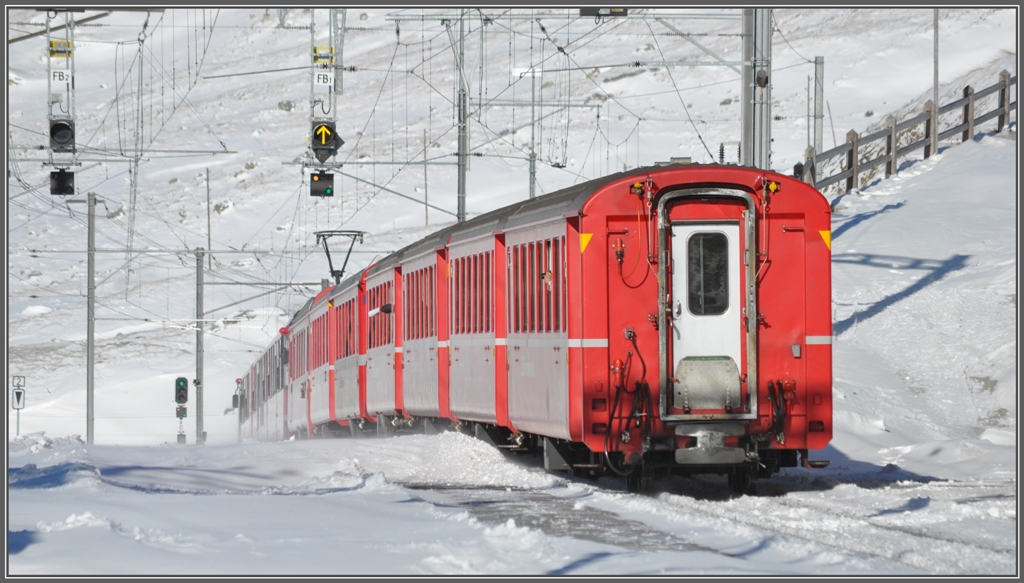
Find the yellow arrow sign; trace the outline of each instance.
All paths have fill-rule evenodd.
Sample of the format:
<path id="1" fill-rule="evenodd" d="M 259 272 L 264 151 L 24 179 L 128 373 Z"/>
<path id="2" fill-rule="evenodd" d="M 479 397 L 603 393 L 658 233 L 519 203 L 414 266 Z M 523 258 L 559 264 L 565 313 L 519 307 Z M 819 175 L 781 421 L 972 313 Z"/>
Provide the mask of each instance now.
<path id="1" fill-rule="evenodd" d="M 332 130 L 329 126 L 325 125 L 318 125 L 314 131 L 314 135 L 320 138 L 321 145 L 326 145 L 328 139 L 330 139 L 333 134 Z"/>

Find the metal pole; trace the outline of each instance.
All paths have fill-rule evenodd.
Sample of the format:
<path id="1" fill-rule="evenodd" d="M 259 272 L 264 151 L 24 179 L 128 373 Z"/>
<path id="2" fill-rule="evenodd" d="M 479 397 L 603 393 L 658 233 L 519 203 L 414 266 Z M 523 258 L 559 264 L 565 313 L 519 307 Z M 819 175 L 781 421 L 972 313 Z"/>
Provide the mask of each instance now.
<path id="1" fill-rule="evenodd" d="M 335 42 L 337 29 L 336 20 L 336 9 L 328 9 L 329 17 L 329 32 L 328 41 L 332 51 L 336 52 L 336 44 Z M 336 99 L 337 93 L 334 86 L 329 88 L 330 105 L 329 103 L 332 118 L 336 116 Z M 337 60 L 336 55 L 332 54 L 330 67 L 336 72 L 337 66 Z M 335 85 L 337 82 L 337 77 L 335 77 Z"/>
<path id="2" fill-rule="evenodd" d="M 95 316 L 94 312 L 95 298 L 95 218 L 96 196 L 94 192 L 88 192 L 87 197 L 88 215 L 87 270 L 88 268 L 87 296 L 87 415 L 86 442 L 90 445 L 94 443 L 94 367 L 95 353 L 94 348 Z"/>
<path id="3" fill-rule="evenodd" d="M 464 18 L 465 10 L 460 10 L 459 42 L 459 81 L 458 104 L 458 189 L 457 222 L 464 222 L 466 218 L 466 209 L 465 205 L 467 160 L 469 149 L 468 145 L 467 94 L 466 80 L 464 73 Z"/>
<path id="4" fill-rule="evenodd" d="M 310 62 L 315 65 L 311 68 L 309 91 L 310 89 L 310 104 L 309 117 L 311 124 L 315 117 L 315 84 L 314 86 L 316 72 L 315 63 L 315 50 L 316 42 L 315 17 L 316 9 L 311 7 L 310 12 Z M 314 137 L 310 133 L 311 145 Z"/>
<path id="5" fill-rule="evenodd" d="M 811 144 L 811 103 L 810 99 L 811 91 L 811 76 L 808 75 L 807 80 L 807 97 L 806 101 L 807 117 L 807 145 L 810 146 Z"/>
<path id="6" fill-rule="evenodd" d="M 207 211 L 208 249 L 212 249 L 212 243 L 211 239 L 212 235 L 211 226 L 210 195 L 209 170 L 210 169 L 206 168 L 206 177 Z M 212 272 L 212 253 L 208 258 L 209 268 Z"/>
<path id="7" fill-rule="evenodd" d="M 934 66 L 933 85 L 933 107 L 930 122 L 932 127 L 931 136 L 931 154 L 938 154 L 938 123 L 939 99 L 938 95 L 939 79 L 939 58 L 938 54 L 939 48 L 938 25 L 938 7 L 933 10 L 934 47 L 933 62 Z"/>
<path id="8" fill-rule="evenodd" d="M 46 97 L 47 103 L 48 119 L 52 116 L 53 112 L 52 93 L 52 58 L 49 52 L 51 45 L 51 34 L 50 19 L 47 14 L 46 21 L 46 37 L 47 59 L 47 93 Z M 52 152 L 51 154 L 51 162 L 52 160 Z"/>
<path id="9" fill-rule="evenodd" d="M 341 15 L 341 20 L 340 25 L 337 30 L 336 41 L 336 50 L 337 58 L 334 65 L 335 73 L 335 81 L 334 90 L 337 95 L 343 92 L 343 77 L 344 57 L 343 59 L 345 29 L 347 17 L 347 9 L 340 9 Z"/>
<path id="10" fill-rule="evenodd" d="M 429 224 L 428 184 L 427 153 L 429 144 L 428 141 L 427 130 L 423 129 L 423 140 L 424 148 L 423 152 L 424 160 L 424 198 L 425 220 L 425 226 Z"/>
<path id="11" fill-rule="evenodd" d="M 753 26 L 754 22 L 753 9 L 742 9 L 742 58 L 743 62 L 741 80 L 741 117 L 740 166 L 749 166 L 753 164 L 751 156 L 753 137 L 753 57 L 754 53 L 753 46 Z"/>
<path id="12" fill-rule="evenodd" d="M 203 295 L 203 248 L 196 248 L 196 255 L 196 375 L 195 379 L 196 411 L 196 443 L 201 444 L 205 442 L 203 426 L 203 387 L 204 327 L 203 320 L 204 316 Z"/>
<path id="13" fill-rule="evenodd" d="M 823 149 L 823 108 L 824 101 L 823 94 L 824 72 L 824 57 L 819 56 L 815 58 L 815 78 L 814 101 L 814 140 L 813 144 L 815 151 L 820 153 Z"/>
<path id="14" fill-rule="evenodd" d="M 535 71 L 531 68 L 530 72 L 531 78 L 531 131 L 530 154 L 530 164 L 529 168 L 530 176 L 530 182 L 529 199 L 535 198 L 536 176 L 535 130 L 536 118 L 535 112 L 536 108 L 536 103 L 535 82 L 536 78 Z"/>
<path id="15" fill-rule="evenodd" d="M 76 114 L 75 105 L 75 97 L 74 84 L 76 69 L 74 56 L 77 51 L 74 46 L 74 38 L 75 24 L 73 12 L 69 11 L 66 13 L 67 31 L 70 53 L 67 59 L 67 65 L 70 69 L 71 77 L 71 82 L 68 93 L 69 111 L 72 119 L 74 119 Z M 77 152 L 74 154 L 77 156 Z"/>
<path id="16" fill-rule="evenodd" d="M 767 170 L 771 168 L 771 84 L 772 80 L 771 65 L 771 9 L 753 9 L 753 39 L 754 51 L 752 67 L 754 85 L 752 89 L 754 98 L 753 103 L 752 126 L 753 130 L 751 160 L 751 165 L 757 168 Z"/>

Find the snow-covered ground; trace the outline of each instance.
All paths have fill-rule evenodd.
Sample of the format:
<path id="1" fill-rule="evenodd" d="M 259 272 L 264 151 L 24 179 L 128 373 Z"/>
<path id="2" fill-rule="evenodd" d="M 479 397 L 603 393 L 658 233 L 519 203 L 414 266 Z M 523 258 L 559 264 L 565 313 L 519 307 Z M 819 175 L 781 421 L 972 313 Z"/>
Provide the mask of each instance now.
<path id="1" fill-rule="evenodd" d="M 166 10 L 162 29 L 151 14 L 149 63 L 187 73 L 188 100 L 171 113 L 169 87 L 157 107 L 160 73 L 149 84 L 153 128 L 163 124 L 140 171 L 133 247 L 185 251 L 135 257 L 128 274 L 125 253 L 98 253 L 96 444 L 84 445 L 85 209 L 47 195 L 46 172 L 30 150 L 8 149 L 8 375 L 27 376 L 28 406 L 8 416 L 8 574 L 732 574 L 911 574 L 1017 574 L 1017 127 L 960 146 L 955 139 L 929 160 L 909 159 L 897 176 L 833 199 L 833 251 L 835 439 L 818 457 L 833 461 L 827 470 L 789 469 L 761 485 L 761 497 L 731 498 L 721 477 L 661 480 L 647 497 L 628 494 L 619 481 L 579 482 L 545 471 L 534 457 L 509 457 L 463 434 L 268 444 L 236 443 L 230 399 L 235 379 L 288 315 L 317 288 L 264 296 L 219 311 L 206 336 L 206 447 L 177 446 L 172 386 L 175 376 L 194 377 L 194 257 L 187 250 L 206 245 L 206 168 L 210 171 L 213 250 L 277 251 L 277 255 L 220 253 L 206 280 L 320 281 L 327 267 L 311 233 L 334 227 L 369 231 L 349 268 L 365 266 L 375 254 L 402 247 L 451 219 L 433 211 L 425 228 L 422 207 L 346 178 L 332 201 L 312 201 L 295 161 L 308 138 L 308 75 L 300 71 L 196 81 L 184 58 L 170 60 L 172 36 L 180 47 L 200 11 Z M 608 63 L 708 58 L 693 45 L 630 20 L 602 37 L 589 20 L 566 25 L 565 16 L 543 20 L 551 40 L 534 27 L 535 56 L 565 45 L 576 65 L 599 69 L 588 81 L 551 75 L 546 97 L 603 103 L 599 127 L 591 112 L 546 120 L 538 185 L 543 193 L 629 166 L 702 153 L 694 126 L 717 157 L 717 143 L 738 139 L 738 86 L 726 68 L 697 67 L 613 78 L 636 70 L 597 67 Z M 774 166 L 783 172 L 801 157 L 806 141 L 806 56 L 826 58 L 826 148 L 834 125 L 839 138 L 931 97 L 932 10 L 798 10 L 776 10 Z M 423 167 L 357 166 L 355 160 L 422 160 L 423 129 L 430 132 L 430 158 L 455 151 L 450 104 L 454 61 L 440 25 L 403 22 L 397 46 L 394 23 L 378 10 L 349 10 L 345 60 L 363 70 L 346 74 L 340 129 L 347 172 L 411 196 L 423 196 Z M 146 15 L 118 12 L 76 32 L 79 141 L 108 162 L 78 172 L 78 192 L 94 191 L 106 201 L 97 219 L 99 248 L 124 248 L 130 208 L 127 164 L 114 160 L 119 140 L 131 140 L 132 107 L 114 96 Z M 1016 11 L 944 10 L 940 10 L 940 77 L 944 102 L 959 94 L 965 81 L 987 87 L 1003 68 L 1016 74 Z M 309 31 L 278 27 L 276 10 L 207 10 L 208 25 L 217 18 L 202 76 L 302 66 L 308 57 Z M 8 64 L 8 145 L 44 144 L 46 88 L 44 42 L 13 44 Z M 526 126 L 483 148 L 469 170 L 468 205 L 471 215 L 526 196 Z M 509 68 L 529 66 L 530 50 L 528 21 L 498 21 L 481 70 L 477 44 L 466 43 L 474 93 L 481 75 L 492 100 L 507 87 Z M 529 121 L 529 108 L 491 108 L 471 122 L 472 147 Z M 432 166 L 428 187 L 431 204 L 455 210 L 455 169 Z M 204 304 L 210 309 L 246 299 L 260 290 L 210 286 Z M 410 76 L 384 77 L 389 65 L 405 70 L 420 64 L 424 45 L 436 56 L 417 70 L 439 90 L 430 95 Z M 42 12 L 9 11 L 8 36 L 36 31 Z M 737 33 L 738 21 L 692 21 L 685 32 Z M 698 41 L 725 56 L 737 39 L 710 36 Z M 238 151 L 186 158 L 159 150 Z M 287 25 L 306 26 L 310 15 L 290 9 Z M 520 82 L 501 99 L 529 99 Z M 692 126 L 680 108 L 680 93 L 695 121 Z"/>

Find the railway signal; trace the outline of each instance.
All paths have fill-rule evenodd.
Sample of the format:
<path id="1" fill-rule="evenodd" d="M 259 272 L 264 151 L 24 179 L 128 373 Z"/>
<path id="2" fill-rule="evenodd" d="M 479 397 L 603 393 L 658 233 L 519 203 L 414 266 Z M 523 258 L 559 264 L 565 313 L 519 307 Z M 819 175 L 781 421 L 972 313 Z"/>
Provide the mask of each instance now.
<path id="1" fill-rule="evenodd" d="M 75 152 L 75 132 L 74 121 L 69 119 L 52 119 L 49 123 L 50 148 L 54 152 Z"/>
<path id="2" fill-rule="evenodd" d="M 178 404 L 183 404 L 188 402 L 188 382 L 186 378 L 182 377 L 178 377 L 175 382 L 175 402 Z"/>
<path id="3" fill-rule="evenodd" d="M 336 154 L 337 150 L 345 142 L 336 134 L 336 126 L 335 122 L 314 122 L 312 130 L 312 149 L 317 159 L 320 163 L 324 163 L 328 158 Z"/>
<path id="4" fill-rule="evenodd" d="M 311 175 L 310 181 L 311 191 L 311 196 L 320 197 L 333 197 L 334 191 L 333 187 L 334 181 L 334 175 L 330 173 L 319 172 Z"/>
<path id="5" fill-rule="evenodd" d="M 74 173 L 62 169 L 55 172 L 50 172 L 50 191 L 51 195 L 75 195 L 74 178 Z"/>

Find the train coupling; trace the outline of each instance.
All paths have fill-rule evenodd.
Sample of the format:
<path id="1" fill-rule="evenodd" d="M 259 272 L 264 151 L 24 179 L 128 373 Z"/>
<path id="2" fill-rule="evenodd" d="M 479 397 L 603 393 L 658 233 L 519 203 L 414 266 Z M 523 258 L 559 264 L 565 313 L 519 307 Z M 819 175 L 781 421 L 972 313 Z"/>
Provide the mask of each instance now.
<path id="1" fill-rule="evenodd" d="M 675 431 L 676 435 L 690 436 L 695 438 L 697 443 L 692 447 L 675 450 L 675 460 L 677 464 L 685 465 L 724 464 L 737 464 L 745 462 L 747 458 L 747 451 L 741 447 L 729 447 L 724 445 L 725 437 L 742 435 L 746 432 L 742 425 L 725 423 L 707 423 L 703 424 L 685 424 L 676 426 Z"/>

